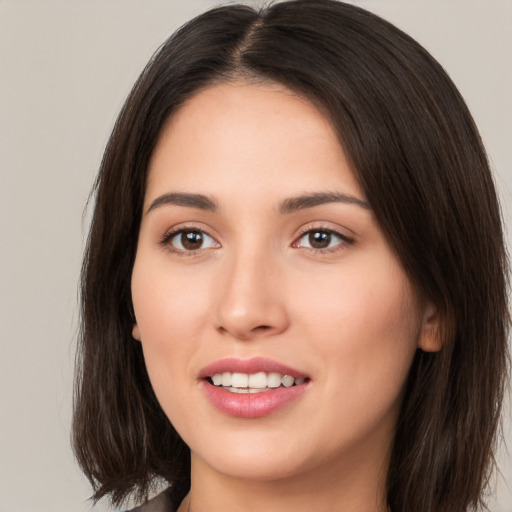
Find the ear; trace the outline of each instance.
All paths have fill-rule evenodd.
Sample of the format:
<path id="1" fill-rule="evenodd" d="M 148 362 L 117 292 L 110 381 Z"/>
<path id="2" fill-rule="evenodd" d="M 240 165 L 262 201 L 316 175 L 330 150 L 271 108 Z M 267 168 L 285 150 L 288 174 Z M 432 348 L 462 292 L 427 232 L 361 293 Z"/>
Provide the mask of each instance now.
<path id="1" fill-rule="evenodd" d="M 139 328 L 137 323 L 134 323 L 132 330 L 132 335 L 135 340 L 140 341 L 141 341 L 141 337 Z"/>
<path id="2" fill-rule="evenodd" d="M 418 347 L 425 352 L 435 352 L 440 351 L 443 345 L 440 326 L 440 316 L 438 311 L 434 304 L 427 302 L 425 308 L 423 316 L 421 332 L 418 341 Z"/>

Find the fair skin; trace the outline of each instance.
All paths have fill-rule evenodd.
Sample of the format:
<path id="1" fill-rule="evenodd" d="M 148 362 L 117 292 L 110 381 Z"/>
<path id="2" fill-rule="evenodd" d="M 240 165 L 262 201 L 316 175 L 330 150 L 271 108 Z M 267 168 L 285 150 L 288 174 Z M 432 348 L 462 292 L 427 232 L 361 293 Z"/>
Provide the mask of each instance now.
<path id="1" fill-rule="evenodd" d="M 280 86 L 237 83 L 212 86 L 196 95 L 178 110 L 164 127 L 151 160 L 132 285 L 136 321 L 132 335 L 141 342 L 150 379 L 163 410 L 191 450 L 191 490 L 179 511 L 224 512 L 228 510 L 318 512 L 385 512 L 385 481 L 389 454 L 407 374 L 416 349 L 436 350 L 435 333 L 436 315 L 433 307 L 416 293 L 380 229 L 330 124 L 312 104 Z M 269 370 L 254 357 L 290 368 L 297 374 L 296 387 L 259 390 L 257 394 L 237 394 L 233 388 L 213 386 L 209 368 L 253 364 L 247 374 Z M 314 200 L 289 201 L 293 198 L 316 194 Z M 273 397 L 256 408 L 260 397 Z"/>

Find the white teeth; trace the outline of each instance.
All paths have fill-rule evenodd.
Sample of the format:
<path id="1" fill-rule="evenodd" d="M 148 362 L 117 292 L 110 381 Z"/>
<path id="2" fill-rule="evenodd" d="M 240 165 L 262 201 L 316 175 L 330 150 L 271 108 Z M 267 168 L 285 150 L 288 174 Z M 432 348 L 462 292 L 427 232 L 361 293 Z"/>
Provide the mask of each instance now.
<path id="1" fill-rule="evenodd" d="M 229 372 L 224 372 L 221 377 L 222 379 L 222 386 L 231 386 L 232 382 L 232 374 Z"/>
<path id="2" fill-rule="evenodd" d="M 229 391 L 235 392 L 246 393 L 257 392 L 263 390 L 267 390 L 270 388 L 277 388 L 281 386 L 288 387 L 304 383 L 305 378 L 295 378 L 289 375 L 282 375 L 276 372 L 267 373 L 263 372 L 252 374 L 224 372 L 212 375 L 211 380 L 215 386 L 221 386 Z"/>
<path id="3" fill-rule="evenodd" d="M 248 387 L 252 388 L 261 389 L 266 388 L 267 386 L 267 377 L 265 373 L 263 372 L 257 372 L 259 373 L 249 375 L 248 382 Z"/>
<path id="4" fill-rule="evenodd" d="M 271 390 L 268 388 L 259 389 L 257 388 L 248 388 L 250 387 L 245 388 L 227 387 L 229 388 L 224 388 L 225 390 L 236 393 L 241 394 L 253 394 L 265 392 Z"/>
<path id="5" fill-rule="evenodd" d="M 267 383 L 268 387 L 272 388 L 276 388 L 280 386 L 281 384 L 281 375 L 278 373 L 273 372 L 268 375 L 267 379 Z"/>
<path id="6" fill-rule="evenodd" d="M 283 386 L 287 387 L 291 387 L 294 383 L 295 379 L 292 376 L 286 375 L 282 378 L 282 382 Z"/>
<path id="7" fill-rule="evenodd" d="M 233 373 L 232 375 L 231 386 L 237 388 L 246 388 L 248 387 L 249 377 L 247 374 L 239 373 Z"/>

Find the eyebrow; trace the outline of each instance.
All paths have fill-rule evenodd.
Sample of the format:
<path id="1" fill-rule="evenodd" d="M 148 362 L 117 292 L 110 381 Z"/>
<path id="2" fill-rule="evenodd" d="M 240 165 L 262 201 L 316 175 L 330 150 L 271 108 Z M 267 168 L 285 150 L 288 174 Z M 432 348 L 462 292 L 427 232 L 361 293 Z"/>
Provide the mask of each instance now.
<path id="1" fill-rule="evenodd" d="M 354 196 L 341 193 L 329 192 L 317 192 L 304 194 L 296 197 L 285 199 L 279 206 L 278 211 L 283 214 L 287 214 L 325 204 L 332 203 L 339 203 L 352 204 L 368 210 L 371 210 L 369 203 Z M 164 194 L 156 198 L 151 204 L 146 213 L 148 213 L 157 208 L 167 205 L 173 205 L 194 208 L 206 211 L 218 212 L 219 208 L 216 201 L 210 197 L 202 194 L 188 193 L 179 193 L 175 192 Z"/>
<path id="2" fill-rule="evenodd" d="M 174 205 L 194 208 L 207 211 L 218 212 L 218 205 L 214 200 L 207 196 L 202 194 L 184 193 L 166 193 L 156 198 L 151 204 L 146 213 L 165 205 Z"/>
<path id="3" fill-rule="evenodd" d="M 355 205 L 367 210 L 371 210 L 369 203 L 354 196 L 341 193 L 331 192 L 320 192 L 318 193 L 310 193 L 284 200 L 279 207 L 279 212 L 285 214 L 329 203 L 342 203 Z"/>

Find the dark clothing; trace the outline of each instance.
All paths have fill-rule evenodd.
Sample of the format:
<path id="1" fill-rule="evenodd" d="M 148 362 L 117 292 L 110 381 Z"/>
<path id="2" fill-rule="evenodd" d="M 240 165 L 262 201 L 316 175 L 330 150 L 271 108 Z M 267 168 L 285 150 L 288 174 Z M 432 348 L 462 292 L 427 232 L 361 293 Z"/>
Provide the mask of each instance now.
<path id="1" fill-rule="evenodd" d="M 127 512 L 175 512 L 181 503 L 181 499 L 177 499 L 173 494 L 170 488 L 140 506 L 135 508 Z"/>

